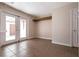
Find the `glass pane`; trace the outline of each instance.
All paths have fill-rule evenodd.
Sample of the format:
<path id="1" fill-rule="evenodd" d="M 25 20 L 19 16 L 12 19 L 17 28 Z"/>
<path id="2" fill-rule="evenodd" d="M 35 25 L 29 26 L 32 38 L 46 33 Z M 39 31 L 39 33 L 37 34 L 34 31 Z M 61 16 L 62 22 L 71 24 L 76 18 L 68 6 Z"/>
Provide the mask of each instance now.
<path id="1" fill-rule="evenodd" d="M 7 16 L 6 17 L 6 41 L 13 40 L 15 39 L 15 33 L 16 35 L 15 28 L 15 17 Z"/>
<path id="2" fill-rule="evenodd" d="M 24 19 L 20 19 L 20 37 L 26 37 L 26 20 Z"/>

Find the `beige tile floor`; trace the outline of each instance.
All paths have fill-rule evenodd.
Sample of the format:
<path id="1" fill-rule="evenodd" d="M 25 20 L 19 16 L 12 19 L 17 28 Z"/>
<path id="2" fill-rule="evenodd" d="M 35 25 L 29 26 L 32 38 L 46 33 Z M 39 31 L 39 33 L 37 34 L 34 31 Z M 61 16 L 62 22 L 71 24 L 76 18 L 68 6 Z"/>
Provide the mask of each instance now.
<path id="1" fill-rule="evenodd" d="M 78 56 L 78 48 L 73 48 L 65 46 L 54 44 L 52 44 L 50 40 L 38 39 L 30 39 L 32 40 L 28 40 L 21 42 L 17 43 L 2 47 L 1 49 L 0 47 L 0 57 L 74 57 Z"/>

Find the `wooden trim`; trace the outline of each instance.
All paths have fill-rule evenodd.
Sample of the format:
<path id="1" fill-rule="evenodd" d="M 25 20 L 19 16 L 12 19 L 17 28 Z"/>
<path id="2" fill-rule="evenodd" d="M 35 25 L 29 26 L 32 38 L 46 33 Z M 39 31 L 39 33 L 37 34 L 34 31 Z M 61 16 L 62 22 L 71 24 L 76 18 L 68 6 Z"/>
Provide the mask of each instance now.
<path id="1" fill-rule="evenodd" d="M 48 17 L 39 18 L 35 19 L 32 20 L 36 22 L 38 21 L 47 20 L 52 19 L 52 16 L 48 16 Z"/>

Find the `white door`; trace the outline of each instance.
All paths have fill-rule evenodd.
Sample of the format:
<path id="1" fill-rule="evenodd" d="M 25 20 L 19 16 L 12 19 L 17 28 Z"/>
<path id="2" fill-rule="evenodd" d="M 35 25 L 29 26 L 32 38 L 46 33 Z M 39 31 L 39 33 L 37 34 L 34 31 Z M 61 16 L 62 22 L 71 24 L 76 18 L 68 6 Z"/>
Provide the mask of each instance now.
<path id="1" fill-rule="evenodd" d="M 16 38 L 16 26 L 15 19 L 16 21 L 16 16 L 6 13 L 3 13 L 2 11 L 1 16 L 1 30 L 4 30 L 2 31 L 3 33 L 1 36 L 1 46 L 7 44 L 12 43 L 16 41 L 17 41 Z"/>
<path id="2" fill-rule="evenodd" d="M 77 47 L 78 45 L 78 14 L 77 16 L 78 12 L 77 14 L 77 9 L 73 9 L 73 14 L 72 18 L 73 16 L 72 21 L 72 45 L 73 47 Z"/>
<path id="3" fill-rule="evenodd" d="M 5 44 L 13 43 L 13 42 L 17 41 L 16 36 L 16 23 L 15 19 L 16 21 L 16 16 L 10 14 L 6 14 L 4 15 L 5 19 L 4 17 L 5 21 L 5 27 L 6 31 L 5 36 Z"/>
<path id="4" fill-rule="evenodd" d="M 0 25 L 0 33 L 1 31 L 0 39 L 1 37 L 0 42 L 0 46 L 11 43 L 21 40 L 26 39 L 26 19 L 13 15 L 6 13 L 1 13 L 1 18 L 0 22 L 1 20 Z"/>
<path id="5" fill-rule="evenodd" d="M 8 16 L 5 16 L 6 22 L 6 41 L 8 41 L 15 40 L 16 31 L 15 27 L 16 29 L 15 24 L 15 17 L 10 16 L 6 15 Z"/>

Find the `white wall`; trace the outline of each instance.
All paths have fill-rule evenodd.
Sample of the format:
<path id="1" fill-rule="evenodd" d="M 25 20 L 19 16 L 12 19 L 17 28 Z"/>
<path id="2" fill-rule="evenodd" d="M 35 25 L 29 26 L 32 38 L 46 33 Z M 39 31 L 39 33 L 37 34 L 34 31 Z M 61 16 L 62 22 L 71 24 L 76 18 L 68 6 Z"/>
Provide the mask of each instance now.
<path id="1" fill-rule="evenodd" d="M 71 31 L 72 31 L 71 28 L 71 23 L 70 25 L 71 21 L 70 18 L 71 16 L 70 11 L 72 11 L 72 9 L 77 7 L 77 3 L 73 3 L 68 5 L 54 10 L 53 12 L 52 19 L 53 17 L 52 22 L 52 27 L 53 31 L 51 32 L 53 33 L 52 37 L 53 35 L 52 42 L 53 43 L 64 45 L 71 46 L 72 43 L 71 42 L 72 38 L 71 40 L 71 34 L 72 36 Z"/>
<path id="2" fill-rule="evenodd" d="M 36 22 L 36 30 L 37 34 L 36 32 L 37 36 L 36 37 L 40 38 L 47 39 L 51 40 L 52 38 L 52 19 L 47 19 L 49 20 L 45 20 Z"/>

